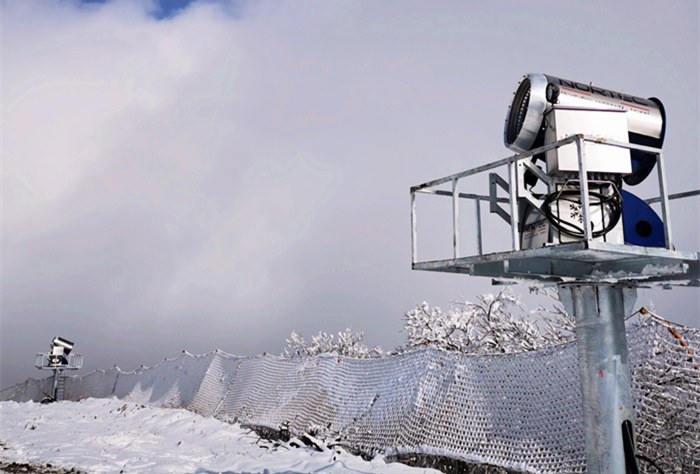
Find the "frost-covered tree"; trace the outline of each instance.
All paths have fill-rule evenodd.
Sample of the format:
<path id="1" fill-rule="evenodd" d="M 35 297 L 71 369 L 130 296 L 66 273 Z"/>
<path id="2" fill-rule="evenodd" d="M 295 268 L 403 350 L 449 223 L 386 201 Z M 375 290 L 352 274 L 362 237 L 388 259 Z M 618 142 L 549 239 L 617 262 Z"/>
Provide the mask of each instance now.
<path id="1" fill-rule="evenodd" d="M 573 318 L 569 317 L 561 304 L 555 291 L 547 290 L 532 290 L 545 295 L 554 301 L 550 309 L 542 306 L 529 313 L 519 299 L 508 287 L 495 294 L 479 295 L 476 302 L 463 301 L 452 303 L 445 312 L 438 306 L 432 307 L 426 302 L 405 313 L 404 330 L 407 334 L 406 349 L 428 344 L 447 350 L 466 353 L 485 354 L 505 353 L 535 350 L 573 340 L 575 324 Z M 373 358 L 385 355 L 380 347 L 368 348 L 363 341 L 365 332 L 354 332 L 349 328 L 336 335 L 320 332 L 308 342 L 296 331 L 292 332 L 282 357 L 296 358 L 328 353 L 357 358 Z M 398 348 L 396 352 L 402 352 L 405 348 Z"/>
<path id="2" fill-rule="evenodd" d="M 447 350 L 479 354 L 508 353 L 535 350 L 570 340 L 572 334 L 572 322 L 560 304 L 552 309 L 539 308 L 533 313 L 538 313 L 545 326 L 544 333 L 540 330 L 532 314 L 527 312 L 519 297 L 513 295 L 509 288 L 505 288 L 496 295 L 490 294 L 477 296 L 477 303 L 465 301 L 452 303 L 445 312 L 437 306 L 431 308 L 426 301 L 405 313 L 404 329 L 407 333 L 407 348 L 428 344 Z"/>
<path id="3" fill-rule="evenodd" d="M 337 334 L 337 340 L 334 335 L 319 331 L 317 336 L 312 336 L 310 343 L 307 343 L 303 336 L 299 333 L 295 331 L 291 332 L 290 338 L 286 340 L 287 346 L 282 356 L 288 358 L 297 358 L 316 355 L 324 353 L 331 353 L 346 357 L 361 358 L 373 358 L 382 357 L 384 353 L 381 347 L 377 346 L 370 348 L 363 343 L 364 332 L 353 332 L 350 328 L 346 328 L 346 330 Z"/>
<path id="4" fill-rule="evenodd" d="M 561 301 L 557 290 L 550 288 L 531 288 L 530 292 L 546 296 L 554 303 L 549 307 L 545 307 L 541 305 L 531 313 L 536 314 L 538 319 L 544 324 L 544 335 L 552 344 L 556 344 L 568 342 L 575 339 L 575 333 L 576 323 L 575 318 L 567 313 Z"/>

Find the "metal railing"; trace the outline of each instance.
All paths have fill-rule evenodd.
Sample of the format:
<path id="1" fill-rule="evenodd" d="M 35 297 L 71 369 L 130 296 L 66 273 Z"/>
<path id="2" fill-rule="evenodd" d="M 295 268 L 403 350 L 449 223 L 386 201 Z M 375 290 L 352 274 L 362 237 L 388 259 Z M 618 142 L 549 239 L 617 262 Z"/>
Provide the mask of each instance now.
<path id="1" fill-rule="evenodd" d="M 64 362 L 57 364 L 52 364 L 51 359 L 52 355 L 47 353 L 36 353 L 35 367 L 41 369 L 75 370 L 80 369 L 83 363 L 83 354 L 76 353 L 72 353 L 68 355 Z"/>
<path id="2" fill-rule="evenodd" d="M 568 145 L 576 146 L 577 152 L 583 225 L 583 241 L 589 241 L 593 239 L 592 233 L 589 188 L 586 154 L 586 144 L 590 143 L 641 151 L 655 156 L 658 179 L 658 195 L 644 201 L 648 204 L 660 203 L 666 249 L 673 249 L 673 243 L 669 205 L 669 200 L 699 195 L 700 191 L 692 191 L 669 195 L 667 189 L 663 150 L 656 148 L 585 135 L 577 134 L 527 152 L 511 156 L 491 163 L 411 187 L 411 234 L 412 264 L 416 264 L 418 260 L 416 197 L 418 193 L 448 196 L 452 198 L 452 242 L 454 260 L 461 258 L 459 229 L 460 221 L 460 199 L 472 200 L 475 205 L 474 220 L 475 218 L 477 256 L 483 255 L 483 240 L 481 206 L 482 201 L 490 202 L 490 211 L 497 213 L 511 224 L 512 252 L 521 250 L 519 226 L 518 198 L 525 198 L 539 207 L 525 187 L 517 166 L 523 166 L 536 175 L 538 179 L 551 185 L 552 179 L 530 161 L 532 157 Z M 491 180 L 491 195 L 459 192 L 459 181 L 465 178 L 506 166 L 507 168 L 507 180 L 497 176 Z M 497 184 L 509 193 L 507 198 L 495 198 L 493 189 Z M 499 203 L 506 203 L 509 207 L 509 215 L 502 209 L 496 209 Z M 451 191 L 436 188 L 451 182 Z"/>

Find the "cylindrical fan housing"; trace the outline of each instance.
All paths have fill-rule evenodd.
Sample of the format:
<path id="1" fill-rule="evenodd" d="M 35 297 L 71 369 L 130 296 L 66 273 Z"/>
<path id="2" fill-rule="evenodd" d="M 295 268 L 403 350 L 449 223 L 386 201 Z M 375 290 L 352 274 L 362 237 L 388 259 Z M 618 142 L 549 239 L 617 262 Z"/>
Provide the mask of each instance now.
<path id="1" fill-rule="evenodd" d="M 504 143 L 508 148 L 517 152 L 525 152 L 544 144 L 544 115 L 546 110 L 554 105 L 600 109 L 622 110 L 626 112 L 630 143 L 658 148 L 662 146 L 665 133 L 665 112 L 661 101 L 655 98 L 646 99 L 615 91 L 539 73 L 531 73 L 523 77 L 517 87 L 506 117 L 504 132 Z M 655 163 L 653 155 L 632 150 L 632 174 L 625 177 L 625 182 L 632 185 L 640 182 L 649 174 Z"/>
<path id="2" fill-rule="evenodd" d="M 53 339 L 52 344 L 52 348 L 58 348 L 62 349 L 62 354 L 68 355 L 74 347 L 74 343 L 58 336 Z"/>

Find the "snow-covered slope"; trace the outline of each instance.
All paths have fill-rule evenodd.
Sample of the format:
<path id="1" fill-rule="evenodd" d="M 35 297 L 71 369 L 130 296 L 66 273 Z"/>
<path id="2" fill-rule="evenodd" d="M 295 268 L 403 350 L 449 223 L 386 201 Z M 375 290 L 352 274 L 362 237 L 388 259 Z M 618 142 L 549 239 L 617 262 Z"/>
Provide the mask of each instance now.
<path id="1" fill-rule="evenodd" d="M 386 464 L 380 457 L 368 462 L 337 448 L 294 447 L 295 442 L 276 444 L 261 439 L 248 430 L 182 409 L 166 409 L 109 398 L 49 404 L 0 402 L 0 466 L 6 466 L 13 462 L 75 469 L 92 473 L 212 473 L 216 472 L 239 473 L 245 472 L 330 473 L 440 473 L 431 469 L 413 468 L 397 463 Z"/>
<path id="2" fill-rule="evenodd" d="M 569 343 L 537 351 L 495 356 L 463 354 L 439 350 L 430 346 L 379 359 L 355 359 L 327 353 L 293 360 L 264 354 L 251 357 L 236 357 L 216 351 L 200 357 L 185 353 L 156 366 L 127 373 L 116 368 L 66 379 L 60 399 L 105 398 L 115 396 L 124 403 L 165 408 L 182 408 L 220 422 L 239 423 L 274 433 L 290 433 L 296 436 L 310 435 L 369 455 L 443 457 L 462 462 L 536 473 L 579 473 L 585 470 L 584 438 L 575 343 Z M 649 318 L 627 328 L 639 454 L 659 464 L 665 472 L 696 472 L 700 466 L 697 455 L 700 444 L 700 381 L 699 375 L 700 330 L 672 325 L 658 318 Z M 0 392 L 0 400 L 40 400 L 50 388 L 51 379 L 31 380 Z"/>

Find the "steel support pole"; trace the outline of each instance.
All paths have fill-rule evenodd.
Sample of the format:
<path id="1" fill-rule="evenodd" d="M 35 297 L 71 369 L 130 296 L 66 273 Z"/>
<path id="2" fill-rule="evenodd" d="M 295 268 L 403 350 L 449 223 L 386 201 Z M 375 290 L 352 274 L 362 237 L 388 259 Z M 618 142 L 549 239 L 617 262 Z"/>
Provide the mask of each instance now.
<path id="1" fill-rule="evenodd" d="M 636 289 L 609 284 L 598 283 L 568 284 L 559 284 L 560 298 L 568 313 L 575 317 L 579 367 L 586 446 L 587 474 L 639 474 L 634 453 L 634 416 L 632 407 L 631 384 L 624 320 L 626 314 L 630 314 L 636 298 Z"/>
<path id="2" fill-rule="evenodd" d="M 51 395 L 54 400 L 57 400 L 57 395 L 58 385 L 60 374 L 60 370 L 56 369 L 53 370 L 54 374 L 52 389 L 52 395 Z"/>

